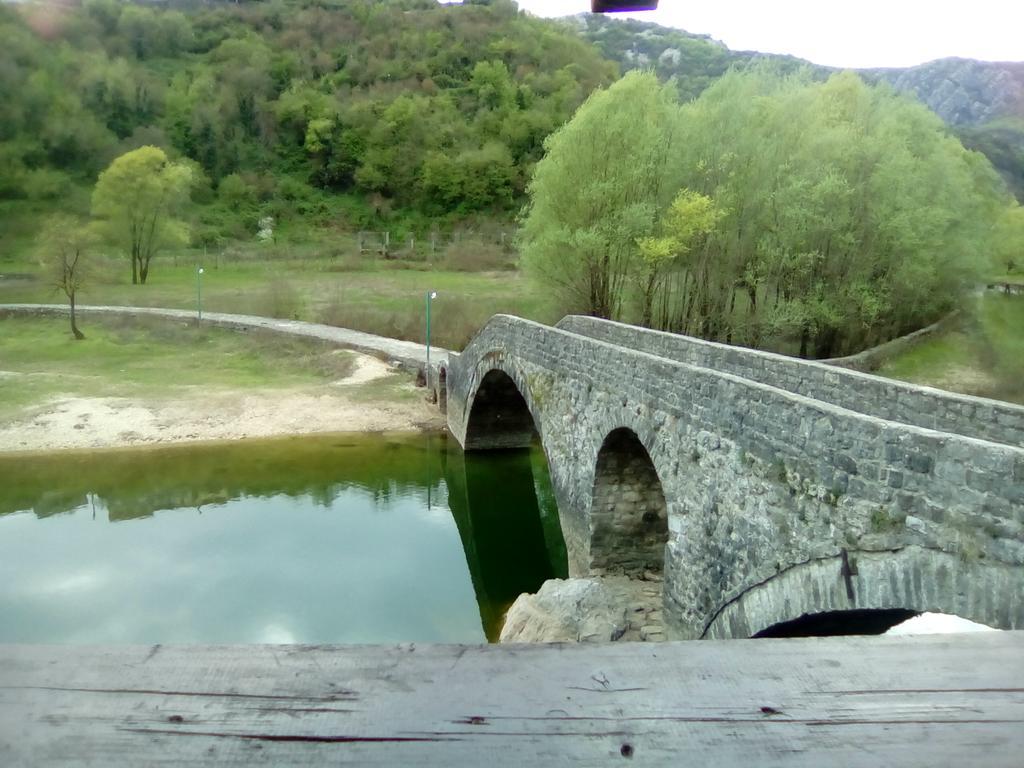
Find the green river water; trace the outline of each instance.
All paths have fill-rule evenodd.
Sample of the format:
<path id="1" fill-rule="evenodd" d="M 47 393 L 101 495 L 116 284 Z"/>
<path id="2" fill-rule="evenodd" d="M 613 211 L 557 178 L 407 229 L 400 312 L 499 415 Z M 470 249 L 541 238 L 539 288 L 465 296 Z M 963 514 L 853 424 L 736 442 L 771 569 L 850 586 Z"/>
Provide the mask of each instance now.
<path id="1" fill-rule="evenodd" d="M 565 552 L 545 462 L 539 450 L 465 456 L 445 435 L 323 436 L 130 450 L 0 455 L 0 642 L 103 643 L 368 643 L 423 642 L 470 643 L 496 639 L 505 610 L 520 592 L 535 591 L 545 579 L 566 574 Z"/>

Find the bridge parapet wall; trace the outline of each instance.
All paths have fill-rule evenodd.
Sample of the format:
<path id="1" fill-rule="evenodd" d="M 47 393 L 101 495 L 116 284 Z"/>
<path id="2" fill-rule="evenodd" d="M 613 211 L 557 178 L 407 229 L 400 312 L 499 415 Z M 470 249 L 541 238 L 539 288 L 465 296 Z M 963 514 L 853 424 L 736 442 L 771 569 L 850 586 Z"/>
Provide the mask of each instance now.
<path id="1" fill-rule="evenodd" d="M 853 554 L 920 548 L 958 557 L 965 562 L 1009 568 L 1020 585 L 1024 555 L 1024 449 L 886 420 L 718 370 L 712 370 L 507 316 L 494 317 L 460 356 L 451 360 L 448 375 L 450 428 L 463 445 L 475 390 L 488 372 L 501 369 L 515 382 L 535 421 L 548 459 L 574 575 L 591 568 L 592 508 L 597 454 L 606 437 L 616 429 L 631 429 L 646 448 L 662 485 L 668 509 L 669 538 L 665 558 L 666 620 L 674 637 L 701 637 L 720 613 L 749 591 L 803 562 L 837 557 L 844 549 Z M 1024 599 L 1009 606 L 990 596 L 978 596 L 966 617 L 1007 627 L 1024 628 Z"/>
<path id="2" fill-rule="evenodd" d="M 988 399 L 956 394 L 888 379 L 819 362 L 802 360 L 782 355 L 697 339 L 585 316 L 567 316 L 556 327 L 570 332 L 666 358 L 726 372 L 863 413 L 899 422 L 1016 446 L 1024 446 L 1024 407 Z"/>

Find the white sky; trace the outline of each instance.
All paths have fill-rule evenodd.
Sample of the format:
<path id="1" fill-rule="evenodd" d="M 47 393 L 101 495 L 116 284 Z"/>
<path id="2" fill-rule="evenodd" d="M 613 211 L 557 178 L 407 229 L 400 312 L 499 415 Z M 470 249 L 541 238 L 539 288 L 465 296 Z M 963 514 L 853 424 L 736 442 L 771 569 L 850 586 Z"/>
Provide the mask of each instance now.
<path id="1" fill-rule="evenodd" d="M 661 0 L 659 11 L 626 14 L 633 17 L 712 36 L 735 50 L 753 50 L 794 55 L 820 64 L 841 67 L 909 66 L 944 57 L 955 56 L 1000 61 L 1024 61 L 1024 0 L 846 0 L 842 3 L 825 0 Z M 540 16 L 557 16 L 589 11 L 591 0 L 518 0 L 520 7 Z"/>

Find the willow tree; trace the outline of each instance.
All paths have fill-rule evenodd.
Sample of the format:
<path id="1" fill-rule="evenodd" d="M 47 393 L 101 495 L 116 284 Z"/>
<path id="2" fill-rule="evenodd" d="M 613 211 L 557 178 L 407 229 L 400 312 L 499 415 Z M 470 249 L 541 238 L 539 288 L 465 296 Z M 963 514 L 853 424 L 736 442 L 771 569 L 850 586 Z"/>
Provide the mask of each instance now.
<path id="1" fill-rule="evenodd" d="M 678 145 L 684 186 L 712 197 L 724 213 L 705 244 L 705 297 L 695 297 L 687 288 L 680 330 L 713 339 L 774 347 L 820 357 L 842 354 L 924 325 L 955 306 L 983 270 L 995 218 L 1005 204 L 1005 193 L 985 159 L 966 150 L 924 106 L 885 87 L 869 87 L 853 73 L 840 73 L 822 84 L 802 75 L 783 77 L 765 68 L 728 74 L 682 111 Z"/>
<path id="2" fill-rule="evenodd" d="M 1024 207 L 1017 204 L 1013 204 L 1005 208 L 995 228 L 995 243 L 993 251 L 996 268 L 1009 274 L 1014 272 L 1024 264 Z"/>
<path id="3" fill-rule="evenodd" d="M 715 228 L 723 213 L 709 196 L 684 188 L 677 195 L 658 223 L 659 236 L 642 238 L 639 242 L 642 260 L 641 292 L 640 290 L 641 325 L 650 326 L 655 322 L 655 300 L 660 295 L 657 323 L 662 328 L 680 327 L 690 312 L 707 304 L 710 297 L 710 278 L 712 270 L 707 249 L 703 247 L 707 237 Z M 682 292 L 689 301 L 673 301 L 674 297 L 664 289 L 667 277 L 672 270 L 683 272 Z"/>
<path id="4" fill-rule="evenodd" d="M 187 200 L 191 178 L 191 170 L 187 164 L 170 162 L 163 150 L 148 145 L 120 155 L 100 175 L 92 196 L 92 214 L 95 220 L 94 229 L 107 242 L 127 252 L 131 260 L 133 284 L 146 284 L 152 258 L 163 248 L 187 241 L 188 228 L 185 221 L 178 217 Z"/>
<path id="5" fill-rule="evenodd" d="M 598 90 L 579 108 L 572 120 L 545 140 L 546 155 L 537 165 L 529 188 L 530 200 L 520 233 L 524 267 L 555 290 L 563 309 L 583 312 L 603 318 L 619 317 L 641 260 L 639 240 L 650 235 L 657 216 L 675 192 L 671 178 L 676 102 L 672 87 L 660 85 L 652 73 L 632 72 L 606 90 Z"/>

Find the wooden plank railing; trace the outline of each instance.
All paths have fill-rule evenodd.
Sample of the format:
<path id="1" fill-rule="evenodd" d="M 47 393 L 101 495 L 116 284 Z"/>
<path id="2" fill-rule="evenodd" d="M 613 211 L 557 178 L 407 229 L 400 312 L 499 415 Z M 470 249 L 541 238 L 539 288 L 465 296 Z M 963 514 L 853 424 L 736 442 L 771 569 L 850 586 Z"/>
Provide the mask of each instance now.
<path id="1" fill-rule="evenodd" d="M 304 765 L 487 766 L 606 765 L 624 761 L 651 766 L 1019 766 L 1024 752 L 1024 632 L 966 635 L 555 646 L 483 646 L 317 647 L 313 646 L 135 647 L 0 646 L 0 762 L 1 766 Z"/>

